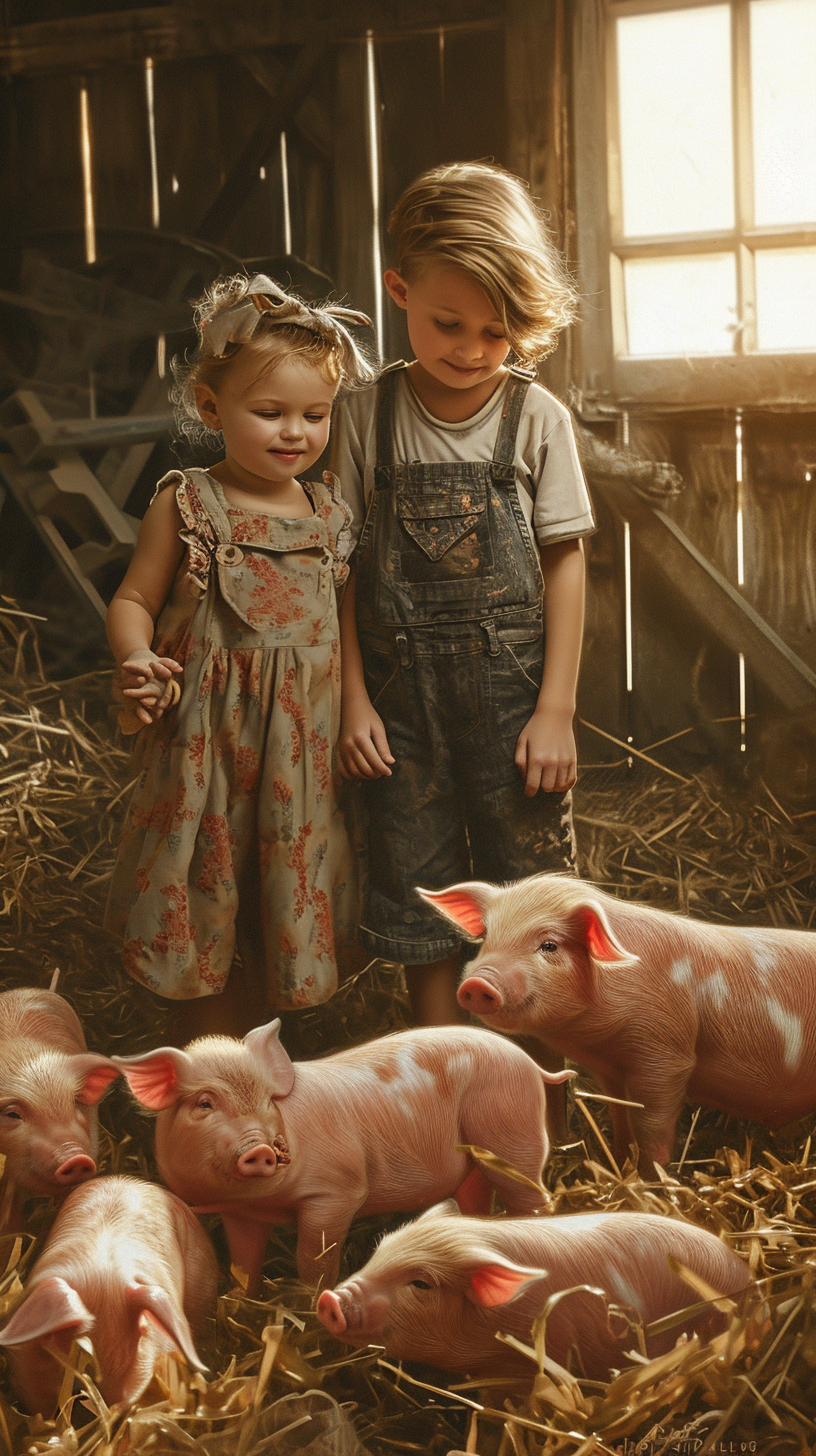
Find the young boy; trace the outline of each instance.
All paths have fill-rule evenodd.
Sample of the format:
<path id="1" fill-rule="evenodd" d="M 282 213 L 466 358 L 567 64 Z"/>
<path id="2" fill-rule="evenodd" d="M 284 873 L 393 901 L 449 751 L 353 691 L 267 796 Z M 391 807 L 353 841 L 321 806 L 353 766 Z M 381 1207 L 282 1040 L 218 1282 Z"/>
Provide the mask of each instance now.
<path id="1" fill-rule="evenodd" d="M 498 166 L 472 163 L 443 166 L 421 176 L 408 188 L 389 219 L 396 264 L 383 275 L 390 297 L 405 311 L 414 360 L 388 368 L 377 385 L 348 398 L 338 416 L 332 463 L 354 512 L 359 537 L 352 580 L 341 610 L 343 714 L 338 753 L 345 776 L 364 780 L 369 828 L 369 896 L 359 937 L 374 954 L 404 964 L 415 1021 L 422 1026 L 461 1019 L 456 997 L 462 942 L 414 892 L 474 877 L 503 882 L 539 871 L 575 868 L 570 789 L 577 774 L 572 722 L 583 625 L 584 562 L 581 537 L 595 528 L 566 407 L 507 360 L 511 352 L 528 369 L 554 347 L 558 331 L 575 315 L 576 294 L 525 187 Z"/>

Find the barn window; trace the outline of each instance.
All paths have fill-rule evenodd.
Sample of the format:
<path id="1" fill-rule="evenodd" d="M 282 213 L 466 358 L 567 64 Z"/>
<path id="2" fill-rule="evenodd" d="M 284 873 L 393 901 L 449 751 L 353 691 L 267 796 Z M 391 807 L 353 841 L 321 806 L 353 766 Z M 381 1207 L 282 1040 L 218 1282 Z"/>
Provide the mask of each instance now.
<path id="1" fill-rule="evenodd" d="M 689 402 L 715 397 L 734 402 L 816 393 L 816 20 L 816 0 L 703 0 L 677 7 L 655 0 L 611 0 L 604 19 L 599 6 L 585 0 L 578 29 L 578 166 L 584 168 L 585 224 L 581 230 L 581 186 L 578 190 L 579 232 L 592 306 L 588 317 L 590 393 L 657 399 L 671 396 L 683 368 L 682 395 Z M 598 191 L 606 194 L 608 222 L 600 247 L 587 228 L 588 181 L 598 208 Z M 605 88 L 605 106 L 579 89 L 592 83 L 594 52 L 596 90 Z"/>

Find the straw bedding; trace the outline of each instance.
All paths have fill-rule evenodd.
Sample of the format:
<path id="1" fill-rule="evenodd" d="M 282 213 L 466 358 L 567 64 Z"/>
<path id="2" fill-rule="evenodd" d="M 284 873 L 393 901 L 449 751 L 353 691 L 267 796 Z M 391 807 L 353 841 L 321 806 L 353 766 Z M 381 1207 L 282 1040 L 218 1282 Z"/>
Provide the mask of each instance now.
<path id="1" fill-rule="evenodd" d="M 137 1451 L 213 1456 L 385 1456 L 398 1452 L 476 1453 L 480 1456 L 588 1456 L 589 1452 L 800 1453 L 816 1448 L 816 1160 L 811 1161 L 810 1122 L 773 1134 L 712 1112 L 687 1109 L 678 1137 L 678 1160 L 662 1178 L 646 1184 L 631 1167 L 617 1168 L 610 1152 L 603 1101 L 571 1095 L 569 1145 L 554 1153 L 545 1175 L 553 1213 L 630 1208 L 692 1220 L 720 1234 L 747 1259 L 765 1294 L 764 1305 L 706 1345 L 693 1338 L 653 1363 L 639 1357 L 607 1386 L 577 1378 L 547 1361 L 545 1308 L 529 1350 L 530 1380 L 469 1386 L 424 1367 L 400 1371 L 375 1350 L 351 1352 L 331 1338 L 312 1313 L 312 1293 L 292 1280 L 293 1238 L 286 1230 L 272 1237 L 264 1301 L 250 1301 L 236 1284 L 220 1298 L 217 1325 L 202 1350 L 211 1374 L 193 1376 L 174 1358 L 159 1370 L 136 1411 L 108 1412 L 95 1387 L 92 1350 L 79 1341 L 65 1375 L 63 1412 L 55 1423 L 21 1416 L 5 1382 L 0 1393 L 0 1451 L 101 1456 Z M 0 985 L 47 984 L 56 965 L 62 969 L 60 987 L 82 1017 L 90 1045 L 108 1052 L 139 1052 L 162 1040 L 158 1003 L 122 976 L 116 945 L 98 928 L 128 780 L 128 759 L 109 713 L 110 676 L 102 671 L 61 683 L 46 682 L 39 663 L 34 624 L 7 599 L 0 602 Z M 790 814 L 761 783 L 748 790 L 725 789 L 712 769 L 690 776 L 661 767 L 661 748 L 653 747 L 649 759 L 585 771 L 575 803 L 583 874 L 618 894 L 714 920 L 810 927 L 816 914 L 816 813 Z M 309 1057 L 404 1026 L 405 1003 L 392 969 L 375 963 L 348 983 L 326 1007 L 284 1016 L 284 1042 L 294 1057 Z M 101 1170 L 153 1176 L 151 1125 L 116 1084 L 102 1106 Z M 0 1239 L 0 1318 L 11 1307 L 54 1211 L 45 1200 L 31 1203 L 31 1233 Z M 369 1219 L 354 1226 L 345 1255 L 349 1270 L 365 1259 L 386 1223 Z M 224 1241 L 215 1220 L 212 1230 L 228 1283 Z M 689 1303 L 708 1298 L 706 1289 L 689 1288 Z M 589 1078 L 580 1076 L 578 1091 L 593 1092 Z"/>

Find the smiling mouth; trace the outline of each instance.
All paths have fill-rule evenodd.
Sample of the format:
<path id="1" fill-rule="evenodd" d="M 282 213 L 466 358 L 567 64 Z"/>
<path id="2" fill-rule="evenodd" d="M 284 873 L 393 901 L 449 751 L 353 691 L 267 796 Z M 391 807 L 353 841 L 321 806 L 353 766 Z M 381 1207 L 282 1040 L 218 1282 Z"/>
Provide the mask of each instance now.
<path id="1" fill-rule="evenodd" d="M 445 361 L 450 368 L 461 374 L 473 374 L 481 372 L 484 367 L 482 364 L 473 366 L 462 366 L 455 364 L 450 361 Z"/>

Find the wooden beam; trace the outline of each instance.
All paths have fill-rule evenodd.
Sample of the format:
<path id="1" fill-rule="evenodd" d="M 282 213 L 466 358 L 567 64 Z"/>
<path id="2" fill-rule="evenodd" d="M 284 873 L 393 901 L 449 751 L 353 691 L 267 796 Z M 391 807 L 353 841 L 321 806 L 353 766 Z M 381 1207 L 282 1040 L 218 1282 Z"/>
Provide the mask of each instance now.
<path id="1" fill-rule="evenodd" d="M 252 47 L 308 44 L 325 19 L 325 10 L 332 9 L 338 37 L 346 40 L 362 38 L 371 26 L 382 40 L 420 29 L 436 30 L 441 26 L 455 28 L 494 20 L 502 11 L 502 0 L 403 0 L 399 7 L 378 0 L 343 0 L 333 8 L 309 3 L 251 4 L 234 0 L 228 6 L 221 0 L 176 0 L 174 4 L 130 9 L 12 26 L 0 34 L 0 73 L 15 75 L 63 70 L 89 71 L 115 63 L 140 62 L 149 56 L 158 61 L 234 52 Z M 394 26 L 394 9 L 399 9 L 400 28 Z"/>
<path id="2" fill-rule="evenodd" d="M 325 35 L 316 34 L 310 44 L 304 44 L 282 87 L 249 138 L 220 191 L 196 230 L 196 236 L 217 243 L 231 224 L 250 190 L 258 181 L 259 169 L 278 142 L 279 136 L 304 99 L 329 49 L 329 38 Z"/>
<path id="3" fill-rule="evenodd" d="M 628 519 L 639 550 L 665 580 L 682 607 L 700 617 L 733 654 L 743 653 L 755 678 L 789 713 L 812 712 L 816 703 L 816 675 L 778 635 L 744 597 L 700 551 L 663 511 L 650 505 L 626 485 L 590 477 L 594 490 L 599 493 L 617 516 Z"/>

